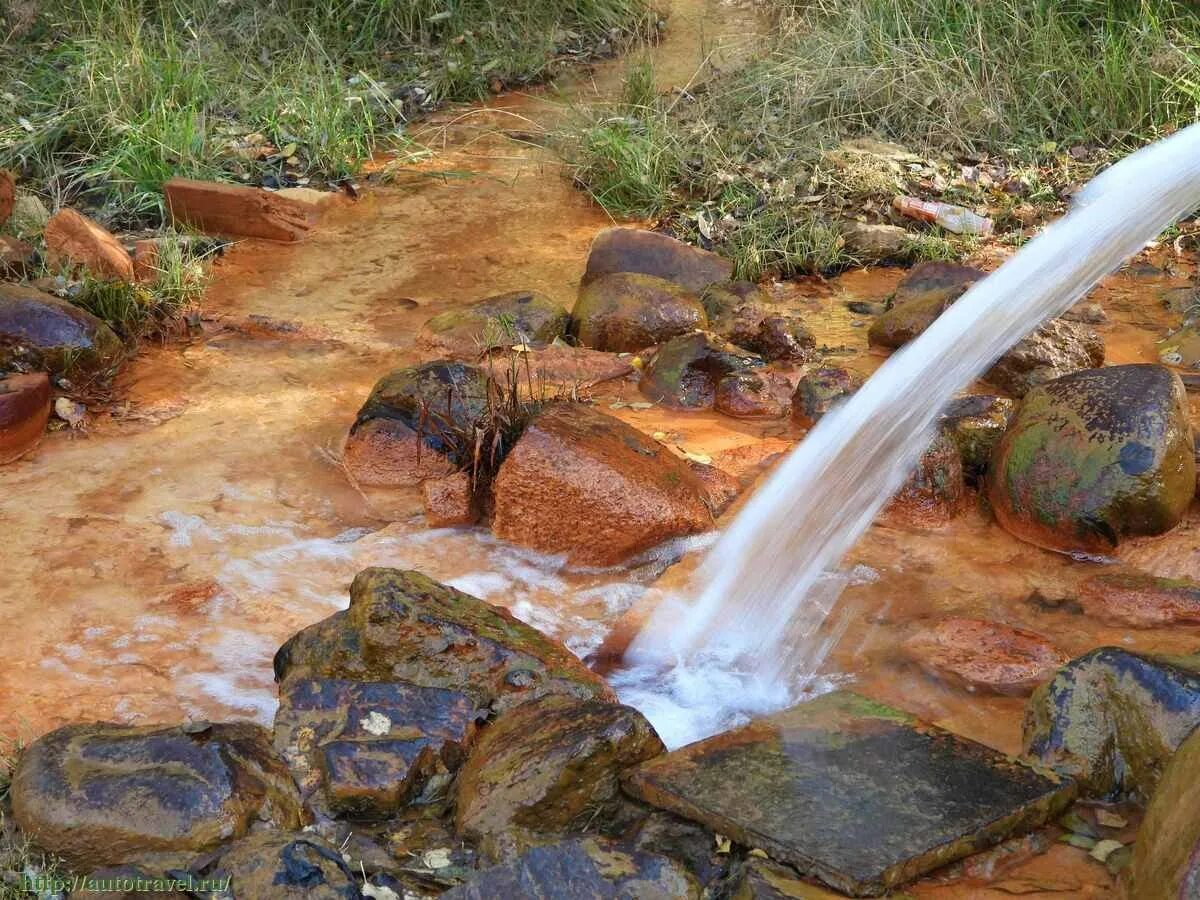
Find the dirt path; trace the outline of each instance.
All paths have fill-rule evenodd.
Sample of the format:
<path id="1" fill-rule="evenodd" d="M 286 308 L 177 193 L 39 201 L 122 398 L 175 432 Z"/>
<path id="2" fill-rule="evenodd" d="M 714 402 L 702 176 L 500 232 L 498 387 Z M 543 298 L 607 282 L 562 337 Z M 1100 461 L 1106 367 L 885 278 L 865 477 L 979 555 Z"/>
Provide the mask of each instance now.
<path id="1" fill-rule="evenodd" d="M 590 240 L 610 219 L 571 186 L 549 152 L 504 138 L 497 128 L 536 128 L 561 114 L 555 96 L 591 97 L 620 87 L 620 60 L 551 93 L 500 97 L 488 110 L 446 111 L 425 126 L 422 137 L 438 150 L 425 170 L 475 173 L 443 180 L 415 174 L 332 213 L 318 235 L 299 247 L 245 242 L 226 254 L 205 299 L 206 335 L 187 346 L 148 350 L 121 377 L 128 410 L 101 420 L 86 435 L 53 434 L 32 457 L 0 471 L 3 536 L 0 594 L 0 733 L 28 738 L 72 719 L 146 721 L 251 715 L 269 720 L 275 702 L 269 662 L 276 647 L 294 631 L 345 604 L 345 587 L 356 570 L 372 563 L 418 567 L 541 617 L 543 626 L 577 636 L 595 625 L 586 609 L 553 614 L 559 577 L 482 535 L 425 532 L 418 521 L 384 528 L 347 483 L 335 460 L 345 430 L 378 376 L 413 359 L 412 336 L 421 322 L 443 308 L 504 291 L 533 288 L 571 306 Z M 668 37 L 652 51 L 662 87 L 687 83 L 715 46 L 746 46 L 750 12 L 719 0 L 677 0 Z"/>

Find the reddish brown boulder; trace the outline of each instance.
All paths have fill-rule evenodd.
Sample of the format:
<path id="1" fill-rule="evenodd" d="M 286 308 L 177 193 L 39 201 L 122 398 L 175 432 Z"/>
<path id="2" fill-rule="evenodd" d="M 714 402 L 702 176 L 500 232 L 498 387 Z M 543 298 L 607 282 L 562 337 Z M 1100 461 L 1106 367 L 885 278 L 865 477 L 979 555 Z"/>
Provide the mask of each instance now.
<path id="1" fill-rule="evenodd" d="M 726 281 L 731 277 L 733 267 L 731 262 L 715 254 L 689 245 L 663 234 L 639 229 L 614 227 L 601 231 L 593 241 L 582 283 L 587 284 L 603 276 L 615 273 L 638 273 L 655 276 L 678 284 L 690 291 L 699 292 L 711 283 Z"/>
<path id="2" fill-rule="evenodd" d="M 1200 624 L 1200 584 L 1188 579 L 1159 578 L 1145 573 L 1131 573 L 1098 575 L 1084 580 L 1079 586 L 1078 599 L 1087 614 L 1110 623 L 1138 627 L 1154 627 L 1180 623 L 1185 624 Z"/>
<path id="3" fill-rule="evenodd" d="M 478 520 L 478 513 L 474 506 L 473 487 L 469 473 L 461 471 L 442 478 L 425 480 L 422 485 L 423 502 L 427 523 L 433 528 L 472 525 Z"/>
<path id="4" fill-rule="evenodd" d="M 40 442 L 51 412 L 51 398 L 49 378 L 44 372 L 27 375 L 16 375 L 0 378 L 0 465 L 16 461 Z"/>
<path id="5" fill-rule="evenodd" d="M 701 486 L 703 498 L 715 518 L 725 511 L 741 492 L 743 486 L 734 475 L 714 465 L 708 465 L 689 459 L 688 466 Z"/>
<path id="6" fill-rule="evenodd" d="M 61 209 L 52 216 L 44 232 L 48 260 L 52 267 L 81 268 L 98 279 L 129 281 L 133 280 L 133 261 L 124 248 L 111 233 L 95 222 L 71 209 Z"/>
<path id="7" fill-rule="evenodd" d="M 356 426 L 347 439 L 342 458 L 345 470 L 355 484 L 366 487 L 414 486 L 429 478 L 441 478 L 453 473 L 457 467 L 448 458 L 430 447 L 422 436 L 402 421 L 382 418 L 370 420 Z"/>
<path id="8" fill-rule="evenodd" d="M 638 273 L 614 273 L 597 279 L 581 289 L 571 315 L 572 333 L 583 346 L 598 350 L 614 352 L 635 352 L 704 327 L 707 321 L 703 305 L 695 294 L 665 279 Z"/>
<path id="9" fill-rule="evenodd" d="M 6 224 L 12 213 L 15 202 L 16 191 L 15 186 L 15 180 L 12 174 L 5 170 L 0 170 L 0 226 Z"/>
<path id="10" fill-rule="evenodd" d="M 1105 359 L 1105 346 L 1102 337 L 1086 325 L 1061 318 L 1047 321 L 1003 355 L 985 375 L 983 379 L 1016 397 L 1023 397 L 1032 389 L 1074 372 L 1102 366 Z"/>
<path id="11" fill-rule="evenodd" d="M 493 530 L 499 537 L 546 553 L 565 553 L 574 564 L 611 566 L 673 537 L 696 533 L 712 528 L 712 517 L 703 500 L 704 490 L 684 461 L 644 434 L 614 418 L 581 404 L 556 404 L 535 418 L 501 467 L 494 486 Z"/>
<path id="12" fill-rule="evenodd" d="M 134 246 L 133 258 L 134 268 L 134 279 L 138 284 L 154 282 L 158 278 L 159 245 L 158 241 L 153 239 L 143 239 L 136 242 Z"/>
<path id="13" fill-rule="evenodd" d="M 34 248 L 28 243 L 17 238 L 6 235 L 0 235 L 0 275 L 22 277 L 31 269 L 34 261 Z"/>
<path id="14" fill-rule="evenodd" d="M 305 239 L 313 227 L 315 215 L 311 205 L 258 188 L 179 178 L 174 178 L 164 184 L 164 192 L 169 213 L 174 223 L 219 236 L 259 238 L 282 242 L 295 242 Z"/>
<path id="15" fill-rule="evenodd" d="M 790 395 L 792 391 L 790 382 L 781 376 L 766 372 L 755 372 L 747 371 L 727 375 L 717 384 L 714 407 L 717 411 L 735 418 L 748 419 L 774 419 L 787 417 L 791 409 Z"/>
<path id="16" fill-rule="evenodd" d="M 1069 656 L 1035 633 L 983 619 L 951 617 L 918 632 L 904 643 L 903 652 L 921 667 L 935 676 L 968 690 L 1015 696 L 1027 696 L 1038 686 L 1054 677 L 1056 670 L 1069 660 Z"/>
<path id="17" fill-rule="evenodd" d="M 948 434 L 939 430 L 905 483 L 889 502 L 884 511 L 885 519 L 894 524 L 904 524 L 922 527 L 938 527 L 946 524 L 965 509 L 966 491 L 962 460 L 957 446 Z"/>

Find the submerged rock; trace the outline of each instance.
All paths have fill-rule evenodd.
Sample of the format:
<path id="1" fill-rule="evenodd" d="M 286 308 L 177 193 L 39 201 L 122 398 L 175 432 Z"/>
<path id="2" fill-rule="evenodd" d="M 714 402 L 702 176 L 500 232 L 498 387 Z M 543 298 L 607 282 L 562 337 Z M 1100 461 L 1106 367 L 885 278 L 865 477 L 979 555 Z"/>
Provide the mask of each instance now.
<path id="1" fill-rule="evenodd" d="M 877 318 L 868 331 L 868 339 L 871 345 L 892 348 L 899 348 L 926 330 L 946 309 L 975 283 L 985 277 L 986 273 L 974 268 L 944 263 L 926 262 L 915 266 L 897 288 L 892 298 L 890 309 Z"/>
<path id="2" fill-rule="evenodd" d="M 474 359 L 492 348 L 524 344 L 530 346 L 545 346 L 566 333 L 569 325 L 569 313 L 545 295 L 532 291 L 517 291 L 480 300 L 467 306 L 442 313 L 426 321 L 417 336 L 417 346 L 452 357 Z"/>
<path id="3" fill-rule="evenodd" d="M 129 254 L 111 233 L 97 223 L 73 210 L 64 208 L 53 215 L 45 227 L 44 234 L 48 262 L 54 268 L 81 269 L 97 279 L 132 282 L 134 273 L 133 261 Z"/>
<path id="4" fill-rule="evenodd" d="M 250 723 L 172 727 L 137 727 L 97 723 L 65 726 L 38 739 L 22 754 L 13 777 L 11 792 L 14 818 L 24 833 L 43 848 L 64 858 L 72 867 L 86 869 L 129 862 L 155 853 L 202 852 L 243 834 L 258 820 L 278 827 L 296 829 L 302 824 L 301 801 L 286 766 L 272 749 L 268 732 Z"/>
<path id="5" fill-rule="evenodd" d="M 935 676 L 968 690 L 1014 696 L 1027 696 L 1039 685 L 1050 680 L 1058 668 L 1068 661 L 1068 655 L 1037 634 L 988 620 L 958 617 L 950 617 L 918 632 L 903 644 L 904 654 Z"/>
<path id="6" fill-rule="evenodd" d="M 493 532 L 501 538 L 546 553 L 564 553 L 574 564 L 604 566 L 617 564 L 670 538 L 710 530 L 714 521 L 702 498 L 705 492 L 688 466 L 665 447 L 630 426 L 591 407 L 578 404 L 554 404 L 534 418 L 503 463 L 494 482 Z"/>
<path id="7" fill-rule="evenodd" d="M 771 361 L 805 362 L 815 357 L 816 337 L 798 317 L 783 315 L 767 315 L 761 319 L 753 332 L 733 341 Z"/>
<path id="8" fill-rule="evenodd" d="M 66 301 L 28 286 L 0 283 L 0 369 L 21 367 L 47 370 L 52 374 L 81 373 L 103 377 L 113 373 L 123 358 L 124 346 L 108 325 L 84 310 Z"/>
<path id="9" fill-rule="evenodd" d="M 562 645 L 516 619 L 508 611 L 441 584 L 417 572 L 369 567 L 354 578 L 349 608 L 298 632 L 279 649 L 273 662 L 277 681 L 299 678 L 383 682 L 403 681 L 415 685 L 464 691 L 482 707 L 505 709 L 541 696 L 561 693 L 581 699 L 615 700 L 611 688 Z"/>
<path id="10" fill-rule="evenodd" d="M 786 378 L 769 372 L 744 371 L 731 374 L 722 378 L 717 385 L 713 406 L 717 411 L 735 418 L 748 419 L 772 419 L 783 418 L 789 415 L 791 408 L 790 395 L 793 389 Z"/>
<path id="11" fill-rule="evenodd" d="M 1135 627 L 1159 627 L 1177 623 L 1200 624 L 1200 584 L 1188 579 L 1159 578 L 1145 573 L 1122 573 L 1094 576 L 1083 581 L 1079 588 L 1079 602 L 1087 614 L 1110 623 L 1128 625 Z"/>
<path id="12" fill-rule="evenodd" d="M 641 392 L 652 400 L 674 408 L 705 409 L 713 407 L 719 382 L 727 375 L 764 364 L 761 358 L 705 332 L 696 332 L 674 338 L 661 346 L 643 370 L 639 385 Z"/>
<path id="13" fill-rule="evenodd" d="M 492 382 L 483 369 L 462 363 L 439 360 L 392 371 L 378 382 L 358 414 L 343 451 L 343 462 L 349 476 L 360 486 L 413 486 L 429 478 L 444 478 L 469 461 L 466 450 L 476 422 L 485 414 Z"/>
<path id="14" fill-rule="evenodd" d="M 1079 782 L 1081 796 L 1103 800 L 1130 799 L 1143 802 L 1151 797 L 1169 757 L 1200 721 L 1200 658 L 1138 654 L 1114 647 L 1103 647 L 1071 661 L 1050 682 L 1037 690 L 1026 707 L 1023 739 L 1026 755 Z"/>
<path id="15" fill-rule="evenodd" d="M 732 275 L 732 263 L 716 254 L 697 248 L 663 234 L 639 229 L 615 227 L 603 230 L 596 236 L 591 247 L 582 283 L 586 285 L 602 277 L 616 273 L 640 273 L 671 281 L 692 292 L 700 292 L 710 283 L 727 281 Z"/>
<path id="16" fill-rule="evenodd" d="M 1014 413 L 1016 404 L 1012 399 L 985 395 L 972 395 L 954 400 L 942 411 L 940 425 L 958 447 L 965 475 L 970 482 L 974 483 L 980 479 L 986 471 L 995 448 L 1005 433 Z"/>
<path id="17" fill-rule="evenodd" d="M 903 712 L 847 691 L 838 691 L 642 764 L 626 776 L 625 787 L 643 801 L 699 822 L 745 846 L 763 849 L 769 856 L 852 896 L 876 896 L 948 863 L 1049 821 L 1072 800 L 1073 785 L 1057 782 L 987 748 L 918 721 Z"/>
<path id="18" fill-rule="evenodd" d="M 1088 326 L 1063 319 L 1055 319 L 1045 323 L 1002 356 L 984 377 L 986 381 L 1016 397 L 1023 397 L 1032 389 L 1071 373 L 1101 366 L 1105 358 L 1105 348 L 1102 338 Z"/>
<path id="19" fill-rule="evenodd" d="M 1188 900 L 1200 896 L 1200 816 L 1196 813 L 1200 805 L 1200 730 L 1196 730 L 1176 751 L 1167 765 L 1137 834 L 1131 864 L 1128 896 L 1150 900 Z"/>
<path id="20" fill-rule="evenodd" d="M 501 898 L 553 898 L 557 900 L 596 900 L 601 897 L 621 900 L 700 900 L 700 890 L 692 877 L 680 864 L 666 857 L 638 851 L 599 837 L 588 837 L 531 849 L 514 861 L 483 870 L 466 883 L 441 894 L 443 900 L 497 900 Z"/>
<path id="21" fill-rule="evenodd" d="M 954 441 L 939 429 L 906 481 L 885 507 L 884 514 L 890 522 L 932 527 L 943 526 L 965 509 L 966 491 L 961 457 Z"/>
<path id="22" fill-rule="evenodd" d="M 637 710 L 624 706 L 555 696 L 529 703 L 504 715 L 484 731 L 456 779 L 455 818 L 457 832 L 475 842 L 484 842 L 492 858 L 506 858 L 523 846 L 522 833 L 563 833 L 611 823 L 622 802 L 618 778 L 624 770 L 666 751 L 650 723 Z"/>
<path id="23" fill-rule="evenodd" d="M 707 318 L 699 298 L 693 293 L 675 283 L 646 274 L 617 273 L 600 277 L 581 289 L 572 313 L 572 332 L 582 346 L 609 352 L 634 352 L 706 326 Z"/>
<path id="24" fill-rule="evenodd" d="M 792 415 L 795 422 L 802 427 L 810 428 L 821 418 L 863 385 L 864 379 L 858 374 L 840 367 L 823 367 L 806 374 L 798 381 L 792 400 Z"/>
<path id="25" fill-rule="evenodd" d="M 1083 371 L 1056 380 L 1028 393 L 995 452 L 987 479 L 988 495 L 1000 525 L 1017 537 L 1050 549 L 1094 553 L 1109 552 L 1128 536 L 1161 534 L 1177 525 L 1190 505 L 1196 486 L 1196 467 L 1186 394 L 1180 379 L 1163 366 L 1138 364 Z"/>
<path id="26" fill-rule="evenodd" d="M 457 770 L 474 736 L 476 720 L 483 716 L 472 699 L 459 691 L 397 682 L 360 682 L 337 679 L 294 678 L 288 679 L 280 688 L 280 705 L 274 725 L 276 747 L 288 761 L 307 799 L 320 788 L 325 807 L 335 814 L 360 819 L 383 819 L 398 812 L 424 789 L 429 780 Z"/>
<path id="27" fill-rule="evenodd" d="M 0 465 L 14 462 L 36 446 L 43 436 L 51 411 L 51 396 L 49 380 L 45 372 L 27 375 L 0 376 Z"/>
<path id="28" fill-rule="evenodd" d="M 218 864 L 206 877 L 220 881 L 228 879 L 231 900 L 360 900 L 363 896 L 358 886 L 358 878 L 337 849 L 314 834 L 267 832 L 248 837 L 234 844 L 221 858 Z"/>

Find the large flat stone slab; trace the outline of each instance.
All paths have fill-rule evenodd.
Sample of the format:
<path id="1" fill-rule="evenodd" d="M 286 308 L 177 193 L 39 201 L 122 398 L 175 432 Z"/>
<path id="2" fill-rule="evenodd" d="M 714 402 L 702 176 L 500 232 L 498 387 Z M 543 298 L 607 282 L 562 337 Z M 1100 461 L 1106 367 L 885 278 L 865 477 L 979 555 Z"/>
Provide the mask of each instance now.
<path id="1" fill-rule="evenodd" d="M 624 787 L 642 800 L 701 823 L 852 896 L 876 896 L 936 868 L 993 845 L 1011 835 L 1040 826 L 1074 799 L 1075 784 L 1044 775 L 986 747 L 917 720 L 908 714 L 849 691 L 838 691 L 727 733 L 699 742 L 641 765 L 627 776 Z"/>

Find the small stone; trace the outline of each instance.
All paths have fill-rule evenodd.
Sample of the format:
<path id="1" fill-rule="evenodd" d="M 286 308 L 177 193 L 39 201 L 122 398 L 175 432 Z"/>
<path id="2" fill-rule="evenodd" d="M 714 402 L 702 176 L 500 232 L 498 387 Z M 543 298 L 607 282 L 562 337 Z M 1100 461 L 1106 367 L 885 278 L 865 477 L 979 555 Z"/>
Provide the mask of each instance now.
<path id="1" fill-rule="evenodd" d="M 768 315 L 760 321 L 754 334 L 745 343 L 734 341 L 772 361 L 806 362 L 815 356 L 816 340 L 812 332 L 797 317 L 778 315 Z"/>
<path id="2" fill-rule="evenodd" d="M 859 260 L 864 262 L 889 260 L 901 257 L 911 242 L 910 234 L 905 228 L 882 223 L 869 223 L 853 222 L 844 227 L 842 232 L 847 250 Z"/>
<path id="3" fill-rule="evenodd" d="M 54 411 L 56 416 L 73 428 L 80 428 L 83 424 L 86 417 L 86 407 L 82 404 L 67 397 L 61 396 L 55 400 Z"/>
<path id="4" fill-rule="evenodd" d="M 124 248 L 111 233 L 95 222 L 70 209 L 61 209 L 49 220 L 44 233 L 48 262 L 55 267 L 85 270 L 94 277 L 103 280 L 132 281 L 134 276 L 133 261 Z"/>
<path id="5" fill-rule="evenodd" d="M 159 242 L 154 239 L 144 239 L 136 241 L 132 255 L 134 281 L 140 284 L 150 284 L 156 281 L 160 274 L 158 269 L 160 252 Z"/>
<path id="6" fill-rule="evenodd" d="M 942 411 L 940 425 L 958 447 L 965 475 L 970 483 L 976 483 L 986 472 L 995 448 L 1005 433 L 1014 413 L 1016 403 L 1011 399 L 997 396 L 973 395 L 954 400 Z"/>
<path id="7" fill-rule="evenodd" d="M 661 233 L 629 228 L 609 228 L 600 232 L 592 242 L 582 283 L 586 285 L 612 273 L 639 273 L 667 280 L 693 292 L 700 292 L 711 283 L 729 280 L 732 272 L 732 263 L 713 253 L 696 248 Z"/>
<path id="8" fill-rule="evenodd" d="M 821 418 L 861 387 L 864 381 L 861 376 L 846 369 L 835 367 L 824 367 L 805 374 L 798 383 L 792 399 L 792 417 L 798 426 L 810 428 Z"/>
<path id="9" fill-rule="evenodd" d="M 488 350 L 517 344 L 527 349 L 548 345 L 566 333 L 569 325 L 569 312 L 544 295 L 534 291 L 518 291 L 481 300 L 437 315 L 425 322 L 417 336 L 417 346 L 455 358 L 476 359 Z"/>
<path id="10" fill-rule="evenodd" d="M 29 244 L 17 238 L 6 235 L 0 235 L 0 276 L 6 276 L 19 278 L 23 277 L 33 269 L 35 258 L 34 248 Z"/>
<path id="11" fill-rule="evenodd" d="M 51 217 L 48 210 L 40 198 L 32 194 L 18 191 L 8 223 L 9 230 L 19 238 L 27 241 L 41 238 Z"/>
<path id="12" fill-rule="evenodd" d="M 696 295 L 675 283 L 652 275 L 621 272 L 600 277 L 582 287 L 571 315 L 572 333 L 584 347 L 611 352 L 635 352 L 704 327 L 708 323 L 704 308 Z"/>
<path id="13" fill-rule="evenodd" d="M 889 501 L 883 512 L 884 518 L 891 523 L 928 528 L 942 527 L 963 512 L 966 504 L 966 489 L 961 458 L 956 443 L 943 431 L 939 429 L 906 481 Z"/>
<path id="14" fill-rule="evenodd" d="M 674 338 L 660 346 L 654 357 L 643 369 L 639 384 L 640 391 L 654 401 L 671 407 L 689 409 L 702 409 L 713 408 L 719 382 L 727 375 L 763 365 L 761 358 L 705 332 L 695 332 Z"/>
<path id="15" fill-rule="evenodd" d="M 230 880 L 229 895 L 237 900 L 358 900 L 361 896 L 356 875 L 335 847 L 313 834 L 266 832 L 250 836 L 232 845 L 207 877 L 217 881 Z"/>
<path id="16" fill-rule="evenodd" d="M 985 374 L 983 379 L 1016 397 L 1022 397 L 1035 387 L 1045 384 L 1068 374 L 1101 366 L 1106 358 L 1103 339 L 1088 326 L 1063 319 L 1055 319 L 1045 323 L 1010 350 Z"/>
<path id="17" fill-rule="evenodd" d="M 787 417 L 791 409 L 790 395 L 792 387 L 785 377 L 766 372 L 740 372 L 724 376 L 717 385 L 714 407 L 717 411 L 735 418 L 746 419 L 775 419 Z"/>
<path id="18" fill-rule="evenodd" d="M 120 340 L 106 324 L 84 310 L 55 296 L 25 285 L 0 284 L 0 368 L 44 369 L 52 375 L 80 373 L 103 378 L 115 372 L 124 355 L 124 348 Z"/>
<path id="19" fill-rule="evenodd" d="M 1037 634 L 989 620 L 951 617 L 920 631 L 903 644 L 904 653 L 929 673 L 968 690 L 1014 696 L 1028 696 L 1037 686 L 1053 678 L 1057 669 L 1068 661 L 1068 656 Z"/>

